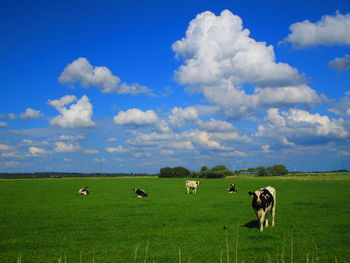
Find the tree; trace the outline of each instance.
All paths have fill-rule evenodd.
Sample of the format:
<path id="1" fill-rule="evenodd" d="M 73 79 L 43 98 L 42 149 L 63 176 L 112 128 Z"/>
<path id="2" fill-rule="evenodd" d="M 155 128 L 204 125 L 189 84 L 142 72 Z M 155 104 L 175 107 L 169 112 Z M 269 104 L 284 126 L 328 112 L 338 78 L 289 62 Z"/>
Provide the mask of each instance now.
<path id="1" fill-rule="evenodd" d="M 259 167 L 256 168 L 256 169 L 258 176 L 266 176 L 268 175 L 267 170 L 265 167 L 261 166 Z"/>
<path id="2" fill-rule="evenodd" d="M 288 172 L 287 168 L 283 165 L 275 165 L 267 168 L 267 173 L 272 176 L 281 176 L 287 174 L 288 174 Z"/>
<path id="3" fill-rule="evenodd" d="M 162 178 L 173 178 L 186 177 L 190 177 L 191 173 L 188 169 L 181 167 L 175 167 L 173 168 L 167 167 L 160 169 L 159 177 Z"/>

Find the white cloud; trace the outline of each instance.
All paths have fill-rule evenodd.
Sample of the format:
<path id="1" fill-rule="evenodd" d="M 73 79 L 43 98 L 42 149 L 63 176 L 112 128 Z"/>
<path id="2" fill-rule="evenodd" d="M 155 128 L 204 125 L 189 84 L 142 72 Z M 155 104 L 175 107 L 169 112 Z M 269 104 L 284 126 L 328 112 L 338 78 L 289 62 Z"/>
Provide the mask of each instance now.
<path id="1" fill-rule="evenodd" d="M 340 58 L 336 58 L 330 62 L 329 61 L 329 66 L 334 69 L 338 71 L 345 71 L 350 70 L 350 55 L 345 55 L 345 56 Z"/>
<path id="2" fill-rule="evenodd" d="M 330 110 L 330 112 L 332 112 L 347 119 L 350 118 L 350 90 L 347 92 L 346 92 L 344 97 L 340 98 L 340 100 L 333 103 L 332 107 Z"/>
<path id="3" fill-rule="evenodd" d="M 323 16 L 320 20 L 315 23 L 313 23 L 308 20 L 301 22 L 294 23 L 290 27 L 291 34 L 286 37 L 283 42 L 288 42 L 292 43 L 295 47 L 301 48 L 318 45 L 336 45 L 343 44 L 350 45 L 350 14 L 342 15 L 339 11 L 333 16 L 327 15 Z"/>
<path id="4" fill-rule="evenodd" d="M 85 136 L 83 135 L 60 135 L 58 138 L 58 140 L 62 141 L 63 139 L 63 141 L 68 140 L 73 141 L 77 140 L 81 140 L 85 139 Z"/>
<path id="5" fill-rule="evenodd" d="M 215 132 L 220 131 L 234 131 L 235 129 L 235 127 L 230 123 L 225 121 L 217 120 L 212 118 L 208 121 L 201 121 L 199 122 L 199 126 L 203 129 L 207 131 Z"/>
<path id="6" fill-rule="evenodd" d="M 12 147 L 6 144 L 0 144 L 0 151 L 5 151 L 10 149 Z"/>
<path id="7" fill-rule="evenodd" d="M 50 120 L 50 124 L 53 125 L 65 128 L 89 127 L 93 127 L 95 124 L 91 119 L 93 112 L 92 105 L 89 100 L 89 98 L 85 95 L 74 104 L 71 103 L 77 100 L 76 96 L 71 95 L 67 95 L 57 100 L 49 100 L 48 104 L 56 109 L 60 114 L 60 115 Z M 70 105 L 70 107 L 66 109 L 66 105 Z"/>
<path id="8" fill-rule="evenodd" d="M 116 147 L 107 147 L 105 150 L 108 152 L 113 153 L 117 153 L 128 152 L 129 150 L 122 147 L 123 146 L 120 146 Z"/>
<path id="9" fill-rule="evenodd" d="M 27 120 L 39 118 L 43 116 L 44 116 L 39 110 L 35 110 L 31 108 L 27 108 L 24 112 L 19 115 L 21 119 Z"/>
<path id="10" fill-rule="evenodd" d="M 87 88 L 90 86 L 98 87 L 104 93 L 134 94 L 133 95 L 144 93 L 151 93 L 150 89 L 146 87 L 136 83 L 132 84 L 122 83 L 119 77 L 115 75 L 106 67 L 101 66 L 97 67 L 92 66 L 86 58 L 81 57 L 72 62 L 73 63 L 68 64 L 58 79 L 61 84 L 67 84 L 71 85 L 75 83 L 80 83 L 82 87 Z"/>
<path id="11" fill-rule="evenodd" d="M 246 119 L 250 116 L 255 116 L 255 114 L 258 110 L 273 107 L 286 107 L 300 104 L 310 106 L 316 105 L 328 100 L 322 95 L 318 95 L 315 91 L 306 85 L 275 88 L 268 87 L 263 89 L 261 88 L 256 88 L 253 94 L 249 95 L 242 89 L 238 89 L 230 85 L 219 85 L 215 87 L 204 87 L 203 92 L 208 101 L 217 105 L 219 105 L 227 116 L 238 119 L 245 115 Z"/>
<path id="12" fill-rule="evenodd" d="M 36 147 L 32 146 L 34 147 L 29 147 L 28 150 L 29 154 L 34 155 L 38 155 L 47 154 L 47 151 L 44 149 Z"/>
<path id="13" fill-rule="evenodd" d="M 280 144 L 286 146 L 292 146 L 306 144 L 316 144 L 329 141 L 330 140 L 347 138 L 350 135 L 344 126 L 345 122 L 341 119 L 331 119 L 327 116 L 323 116 L 318 113 L 312 114 L 304 110 L 290 109 L 280 114 L 278 109 L 273 108 L 268 110 L 268 114 L 265 118 L 265 123 L 259 126 L 256 135 L 257 136 L 272 138 L 275 142 L 279 141 Z"/>
<path id="14" fill-rule="evenodd" d="M 171 113 L 168 118 L 169 118 L 169 123 L 173 125 L 178 127 L 182 126 L 186 124 L 196 124 L 199 120 L 199 116 L 197 110 L 193 107 L 191 107 L 183 108 L 176 107 L 171 110 Z"/>
<path id="15" fill-rule="evenodd" d="M 135 108 L 133 108 L 126 111 L 121 111 L 115 116 L 114 117 L 114 123 L 121 125 L 135 125 L 139 126 L 150 125 L 154 125 L 160 121 L 156 113 L 152 110 L 143 111 L 139 109 Z"/>
<path id="16" fill-rule="evenodd" d="M 176 73 L 176 77 L 180 84 L 201 85 L 210 85 L 220 83 L 224 80 L 236 84 L 248 82 L 262 86 L 275 86 L 288 85 L 300 83 L 302 79 L 297 70 L 284 63 L 276 63 L 273 48 L 272 46 L 267 46 L 265 42 L 258 42 L 249 37 L 251 31 L 243 28 L 241 17 L 232 14 L 229 10 L 225 10 L 218 16 L 208 11 L 197 15 L 190 23 L 186 33 L 186 37 L 175 42 L 172 47 L 175 52 L 177 57 L 184 59 L 185 64 L 180 67 Z"/>
<path id="17" fill-rule="evenodd" d="M 75 152 L 80 150 L 80 145 L 77 143 L 73 143 L 59 142 L 55 142 L 55 151 L 58 152 Z"/>
<path id="18" fill-rule="evenodd" d="M 175 42 L 172 47 L 177 57 L 185 61 L 175 73 L 176 80 L 181 84 L 187 85 L 190 91 L 203 93 L 208 102 L 218 106 L 229 118 L 254 118 L 258 110 L 274 107 L 284 106 L 293 107 L 299 104 L 310 106 L 324 102 L 326 97 L 318 95 L 315 90 L 305 85 L 306 79 L 296 69 L 285 63 L 276 62 L 273 46 L 269 46 L 264 42 L 258 42 L 251 38 L 249 30 L 243 28 L 241 17 L 232 14 L 229 10 L 225 10 L 218 16 L 208 11 L 197 15 L 190 23 L 184 38 Z M 248 84 L 252 85 L 254 89 L 253 94 L 247 94 L 244 87 Z"/>

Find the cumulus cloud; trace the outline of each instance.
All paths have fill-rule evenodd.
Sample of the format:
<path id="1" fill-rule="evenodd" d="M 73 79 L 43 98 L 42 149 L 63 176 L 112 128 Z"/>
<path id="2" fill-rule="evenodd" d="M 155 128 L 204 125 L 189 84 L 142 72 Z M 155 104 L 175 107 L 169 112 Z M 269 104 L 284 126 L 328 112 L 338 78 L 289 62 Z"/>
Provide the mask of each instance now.
<path id="1" fill-rule="evenodd" d="M 88 97 L 84 95 L 81 99 L 77 100 L 77 98 L 73 95 L 67 95 L 57 100 L 49 100 L 48 104 L 56 109 L 60 114 L 60 115 L 50 120 L 50 124 L 56 126 L 62 127 L 64 128 L 93 127 L 95 124 L 91 119 L 93 112 L 92 105 L 90 102 Z M 70 107 L 66 109 L 66 105 L 70 105 Z M 71 104 L 75 101 L 78 101 L 74 104 Z"/>
<path id="2" fill-rule="evenodd" d="M 104 93 L 132 94 L 135 95 L 143 93 L 147 93 L 151 94 L 151 90 L 146 87 L 136 83 L 132 84 L 122 83 L 120 78 L 112 73 L 107 67 L 99 66 L 93 67 L 86 58 L 81 57 L 66 66 L 64 70 L 61 74 L 58 79 L 61 84 L 67 84 L 72 85 L 75 83 L 80 83 L 81 86 L 85 88 L 92 86 L 99 88 Z"/>
<path id="3" fill-rule="evenodd" d="M 169 122 L 171 125 L 179 127 L 189 123 L 192 124 L 196 124 L 199 120 L 199 116 L 197 111 L 194 107 L 190 107 L 184 108 L 176 107 L 171 110 L 171 113 L 168 118 L 169 118 Z"/>
<path id="4" fill-rule="evenodd" d="M 248 82 L 264 86 L 275 86 L 288 85 L 300 83 L 302 79 L 297 70 L 284 63 L 276 63 L 273 48 L 272 46 L 267 46 L 265 42 L 258 42 L 251 38 L 249 30 L 243 28 L 242 21 L 240 17 L 233 14 L 228 10 L 224 10 L 219 16 L 207 11 L 197 15 L 190 23 L 186 33 L 186 37 L 175 42 L 171 47 L 175 52 L 177 57 L 184 60 L 184 65 L 181 66 L 176 73 L 176 78 L 180 83 L 193 85 L 204 84 L 213 84 L 227 80 L 235 84 Z"/>
<path id="5" fill-rule="evenodd" d="M 270 108 L 268 111 L 264 124 L 260 125 L 256 134 L 258 136 L 273 138 L 274 141 L 279 141 L 280 144 L 286 146 L 291 146 L 325 142 L 336 139 L 344 139 L 348 137 L 349 133 L 344 126 L 344 120 L 340 119 L 331 119 L 327 116 L 323 116 L 318 113 L 312 114 L 304 110 L 290 109 L 281 113 L 277 108 Z M 265 148 L 265 150 L 269 149 L 271 148 Z"/>
<path id="6" fill-rule="evenodd" d="M 329 61 L 329 66 L 334 69 L 341 72 L 341 71 L 345 71 L 350 70 L 350 55 L 345 55 L 345 56 L 340 58 L 336 58 L 330 62 Z"/>
<path id="7" fill-rule="evenodd" d="M 175 42 L 172 46 L 177 58 L 182 59 L 184 63 L 178 69 L 175 73 L 176 80 L 180 83 L 188 86 L 189 90 L 202 93 L 209 102 L 218 106 L 228 117 L 237 118 L 254 116 L 258 110 L 274 107 L 284 106 L 289 107 L 299 104 L 312 105 L 324 102 L 325 98 L 317 94 L 315 90 L 305 85 L 306 80 L 304 76 L 299 74 L 298 70 L 285 63 L 276 63 L 273 47 L 263 42 L 258 42 L 250 37 L 250 30 L 243 28 L 241 18 L 226 9 L 218 16 L 208 11 L 197 15 L 190 23 L 184 38 Z M 247 94 L 244 86 L 248 84 L 252 85 L 254 89 L 253 94 Z"/>
<path id="8" fill-rule="evenodd" d="M 69 143 L 58 141 L 60 142 L 55 142 L 55 149 L 53 149 L 57 152 L 75 152 L 80 150 L 80 145 L 77 143 Z"/>
<path id="9" fill-rule="evenodd" d="M 133 108 L 126 111 L 121 111 L 115 116 L 114 117 L 114 122 L 115 124 L 124 125 L 133 125 L 140 126 L 149 125 L 153 125 L 160 121 L 156 113 L 152 110 L 143 111 L 139 109 L 135 108 Z"/>
<path id="10" fill-rule="evenodd" d="M 320 20 L 315 23 L 313 23 L 308 20 L 301 22 L 294 23 L 290 26 L 290 30 L 292 33 L 287 36 L 282 42 L 288 42 L 292 43 L 295 47 L 302 48 L 318 45 L 336 45 L 343 44 L 350 45 L 350 13 L 345 15 L 341 14 L 340 12 L 336 12 L 335 16 L 327 15 L 323 16 Z"/>
<path id="11" fill-rule="evenodd" d="M 344 118 L 349 119 L 350 119 L 350 90 L 344 94 L 346 95 L 344 96 L 338 101 L 334 102 L 331 108 L 330 107 L 330 112 L 332 112 Z"/>
<path id="12" fill-rule="evenodd" d="M 35 110 L 31 108 L 27 108 L 24 112 L 19 115 L 21 119 L 27 120 L 39 118 L 43 116 L 44 116 L 39 110 Z"/>
<path id="13" fill-rule="evenodd" d="M 287 107 L 295 105 L 300 105 L 313 106 L 327 101 L 326 97 L 322 95 L 318 95 L 316 91 L 305 85 L 295 86 L 291 86 L 276 88 L 267 87 L 265 88 L 256 88 L 253 94 L 249 95 L 242 89 L 238 89 L 231 85 L 219 85 L 215 87 L 206 87 L 203 89 L 203 93 L 209 102 L 220 106 L 221 108 L 227 116 L 238 119 L 244 116 L 247 118 L 256 116 L 254 115 L 258 110 L 273 107 Z"/>

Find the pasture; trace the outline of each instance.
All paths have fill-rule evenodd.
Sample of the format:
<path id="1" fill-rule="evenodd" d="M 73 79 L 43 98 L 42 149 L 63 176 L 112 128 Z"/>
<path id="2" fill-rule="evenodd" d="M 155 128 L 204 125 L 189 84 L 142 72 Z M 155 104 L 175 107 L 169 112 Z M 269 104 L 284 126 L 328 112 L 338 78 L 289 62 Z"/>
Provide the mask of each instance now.
<path id="1" fill-rule="evenodd" d="M 282 180 L 274 178 L 248 178 L 202 179 L 196 195 L 186 195 L 185 179 L 129 178 L 90 178 L 88 179 L 54 179 L 0 180 L 0 262 L 45 263 L 55 262 L 68 263 L 81 262 L 85 263 L 150 262 L 164 263 L 171 262 L 232 262 L 315 262 L 350 262 L 350 180 Z M 251 198 L 246 192 L 269 185 L 275 186 L 277 193 L 276 226 L 267 228 L 260 234 L 255 221 L 255 215 L 251 207 Z M 149 195 L 146 199 L 136 198 L 131 189 L 137 187 L 145 189 Z M 91 191 L 90 196 L 80 196 L 77 192 L 81 186 L 88 186 Z M 229 195 L 226 191 L 230 183 L 235 183 L 239 189 L 237 194 Z"/>

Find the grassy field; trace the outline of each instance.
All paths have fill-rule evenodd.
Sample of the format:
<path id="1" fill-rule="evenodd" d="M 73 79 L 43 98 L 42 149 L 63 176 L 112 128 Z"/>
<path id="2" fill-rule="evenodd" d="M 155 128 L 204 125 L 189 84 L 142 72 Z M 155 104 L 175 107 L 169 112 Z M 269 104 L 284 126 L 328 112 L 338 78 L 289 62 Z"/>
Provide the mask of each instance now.
<path id="1" fill-rule="evenodd" d="M 82 262 L 100 263 L 117 262 L 155 262 L 159 263 L 176 262 L 260 262 L 315 262 L 350 262 L 350 182 L 346 176 L 335 179 L 307 176 L 298 178 L 293 176 L 291 181 L 272 178 L 238 178 L 203 180 L 197 195 L 186 195 L 183 179 L 133 178 L 0 180 L 0 262 L 40 263 L 59 262 L 65 263 Z M 267 228 L 262 234 L 257 228 L 254 212 L 251 207 L 251 199 L 247 192 L 268 185 L 275 186 L 277 193 L 276 226 Z M 144 188 L 149 194 L 149 198 L 137 199 L 131 189 L 137 187 Z M 79 196 L 76 191 L 82 186 L 90 186 L 91 196 Z M 236 183 L 238 187 L 238 194 L 230 195 L 225 192 L 230 183 Z"/>

